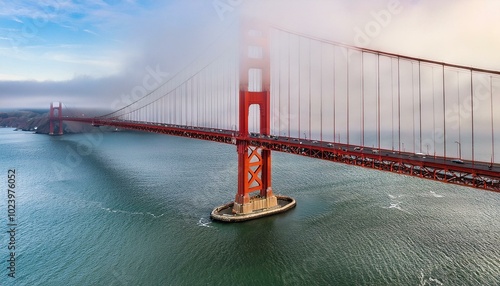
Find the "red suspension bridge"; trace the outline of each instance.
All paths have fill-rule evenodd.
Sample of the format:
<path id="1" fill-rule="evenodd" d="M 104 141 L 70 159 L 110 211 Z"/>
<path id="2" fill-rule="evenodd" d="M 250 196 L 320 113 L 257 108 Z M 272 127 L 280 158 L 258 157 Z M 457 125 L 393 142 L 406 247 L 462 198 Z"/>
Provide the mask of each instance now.
<path id="1" fill-rule="evenodd" d="M 63 121 L 70 121 L 179 136 L 236 145 L 238 154 L 238 187 L 231 213 L 245 215 L 277 207 L 280 201 L 273 193 L 271 185 L 271 151 L 278 151 L 444 182 L 500 192 L 500 163 L 495 151 L 499 146 L 500 123 L 498 119 L 500 72 L 445 63 L 346 45 L 277 28 L 247 23 L 240 26 L 238 44 L 222 49 L 212 57 L 194 62 L 152 92 L 132 103 L 117 110 L 99 117 L 64 116 L 61 103 L 50 107 L 50 134 L 62 134 Z"/>

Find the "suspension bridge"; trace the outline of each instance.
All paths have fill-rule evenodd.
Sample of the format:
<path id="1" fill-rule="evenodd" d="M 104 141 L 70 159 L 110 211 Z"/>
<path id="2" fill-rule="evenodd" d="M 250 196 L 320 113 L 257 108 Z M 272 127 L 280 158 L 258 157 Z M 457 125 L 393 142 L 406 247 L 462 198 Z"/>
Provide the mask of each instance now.
<path id="1" fill-rule="evenodd" d="M 229 210 L 222 219 L 249 218 L 278 211 L 284 207 L 294 205 L 293 199 L 274 196 L 271 183 L 271 151 L 277 151 L 459 185 L 500 192 L 500 171 L 499 156 L 494 154 L 500 143 L 500 124 L 496 109 L 500 104 L 500 72 L 424 59 L 352 46 L 298 33 L 278 27 L 273 27 L 247 21 L 238 27 L 238 40 L 208 57 L 195 61 L 151 92 L 132 103 L 105 115 L 94 117 L 76 116 L 63 112 L 62 103 L 50 104 L 50 134 L 63 134 L 63 121 L 69 121 L 178 136 L 236 145 L 238 156 L 238 185 L 234 202 L 222 207 Z M 222 212 L 222 208 L 216 208 L 213 212 Z"/>

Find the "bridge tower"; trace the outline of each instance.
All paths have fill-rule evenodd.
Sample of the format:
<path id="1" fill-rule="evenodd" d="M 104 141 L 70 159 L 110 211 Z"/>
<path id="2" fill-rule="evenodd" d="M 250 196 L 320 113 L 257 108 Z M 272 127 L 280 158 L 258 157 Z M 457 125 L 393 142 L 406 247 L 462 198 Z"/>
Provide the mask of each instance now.
<path id="1" fill-rule="evenodd" d="M 269 38 L 269 28 L 262 24 L 248 21 L 242 21 L 240 28 L 239 80 L 240 84 L 239 105 L 239 129 L 240 135 L 237 141 L 238 163 L 238 188 L 233 207 L 233 214 L 249 214 L 256 210 L 268 209 L 278 207 L 277 199 L 272 190 L 271 183 L 271 150 L 249 146 L 249 111 L 251 105 L 258 105 L 260 116 L 260 134 L 266 136 L 270 134 L 270 61 Z M 258 195 L 251 196 L 251 192 L 259 191 Z"/>
<path id="2" fill-rule="evenodd" d="M 63 135 L 63 130 L 62 109 L 62 103 L 58 101 L 58 106 L 54 106 L 54 103 L 51 103 L 50 107 L 49 116 L 49 125 L 50 123 L 49 131 L 49 135 L 54 135 L 54 131 L 55 123 L 58 123 L 58 135 Z"/>

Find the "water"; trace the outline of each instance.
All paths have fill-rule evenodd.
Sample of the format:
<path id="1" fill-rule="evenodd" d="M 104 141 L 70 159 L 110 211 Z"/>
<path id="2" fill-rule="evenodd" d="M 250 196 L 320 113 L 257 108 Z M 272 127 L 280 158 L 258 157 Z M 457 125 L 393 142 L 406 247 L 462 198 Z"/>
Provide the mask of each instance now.
<path id="1" fill-rule="evenodd" d="M 123 132 L 88 135 L 65 135 L 57 138 L 0 128 L 0 153 L 3 191 L 0 200 L 0 285 L 500 285 L 500 194 L 375 171 L 367 169 L 273 152 L 273 186 L 275 192 L 293 196 L 297 201 L 297 207 L 284 214 L 238 224 L 226 224 L 210 221 L 209 214 L 213 208 L 233 199 L 236 191 L 236 152 L 233 146 L 161 135 Z M 19 222 L 16 237 L 16 279 L 7 277 L 7 220 L 6 176 L 8 168 L 16 168 L 16 216 Z"/>

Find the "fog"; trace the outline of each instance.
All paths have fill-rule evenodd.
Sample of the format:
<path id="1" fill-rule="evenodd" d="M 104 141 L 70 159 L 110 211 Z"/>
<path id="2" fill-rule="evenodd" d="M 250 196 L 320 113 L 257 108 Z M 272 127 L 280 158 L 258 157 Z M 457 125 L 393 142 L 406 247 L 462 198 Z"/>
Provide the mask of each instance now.
<path id="1" fill-rule="evenodd" d="M 237 41 L 235 35 L 228 32 L 237 25 L 239 18 L 253 18 L 299 33 L 354 45 L 440 61 L 500 70 L 500 30 L 493 28 L 499 26 L 499 21 L 494 13 L 499 7 L 498 1 L 444 1 L 392 0 L 362 1 L 281 0 L 239 1 L 219 0 L 211 1 L 194 0 L 190 1 L 171 1 L 151 9 L 146 8 L 116 17 L 107 17 L 113 6 L 100 6 L 105 10 L 89 9 L 89 19 L 95 21 L 94 30 L 90 32 L 111 38 L 107 45 L 107 53 L 97 56 L 107 58 L 111 62 L 118 62 L 119 70 L 115 72 L 103 71 L 104 77 L 76 69 L 66 71 L 74 75 L 67 79 L 31 80 L 29 75 L 22 76 L 22 72 L 16 74 L 21 80 L 0 80 L 0 106 L 8 108 L 22 107 L 37 108 L 47 107 L 51 101 L 62 101 L 69 106 L 91 107 L 95 106 L 112 108 L 118 101 L 126 101 L 133 97 L 129 94 L 138 86 L 154 86 L 161 83 L 201 56 L 206 56 L 206 50 L 216 42 L 220 45 L 225 42 Z M 11 56 L 18 53 L 4 40 L 1 54 L 10 64 L 23 57 Z M 19 60 L 19 69 L 31 70 L 40 64 L 36 61 Z M 37 49 L 37 45 L 18 47 L 23 55 Z M 49 71 L 58 67 L 57 63 L 46 60 L 43 68 Z M 8 79 L 9 67 L 0 64 L 0 75 Z M 39 29 L 40 38 L 51 31 L 47 25 Z M 59 10 L 59 17 L 65 13 L 65 6 Z M 77 5 L 69 0 L 68 9 Z M 109 50 L 114 51 L 117 57 L 109 56 Z M 51 23 L 58 24 L 57 19 L 50 18 Z M 9 17 L 7 10 L 0 16 Z"/>

